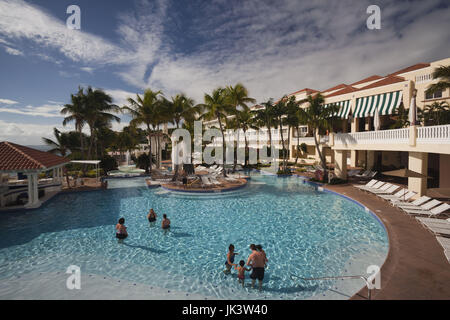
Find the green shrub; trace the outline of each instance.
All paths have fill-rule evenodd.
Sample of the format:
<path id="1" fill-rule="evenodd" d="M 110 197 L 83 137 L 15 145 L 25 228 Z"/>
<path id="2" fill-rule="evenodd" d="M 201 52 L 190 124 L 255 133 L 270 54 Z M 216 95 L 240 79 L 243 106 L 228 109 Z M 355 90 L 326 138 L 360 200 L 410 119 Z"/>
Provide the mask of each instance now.
<path id="1" fill-rule="evenodd" d="M 100 164 L 100 168 L 102 168 L 104 172 L 108 172 L 113 170 L 117 170 L 118 169 L 118 165 L 116 159 L 108 155 L 105 155 L 101 160 Z"/>
<path id="2" fill-rule="evenodd" d="M 336 185 L 349 183 L 347 182 L 349 181 L 341 179 L 336 177 L 335 177 L 331 179 L 329 184 L 332 185 Z"/>

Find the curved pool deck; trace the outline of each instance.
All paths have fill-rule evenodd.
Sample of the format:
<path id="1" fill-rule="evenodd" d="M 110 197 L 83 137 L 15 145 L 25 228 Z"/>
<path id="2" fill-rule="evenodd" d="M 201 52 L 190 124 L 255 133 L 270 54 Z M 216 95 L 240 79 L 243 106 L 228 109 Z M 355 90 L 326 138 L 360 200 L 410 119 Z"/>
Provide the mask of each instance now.
<path id="1" fill-rule="evenodd" d="M 443 249 L 437 241 L 435 236 L 421 225 L 413 216 L 409 216 L 380 198 L 349 185 L 338 185 L 334 186 L 328 186 L 324 188 L 355 200 L 364 205 L 379 217 L 385 226 L 388 234 L 389 242 L 389 250 L 388 255 L 381 269 L 381 290 L 372 290 L 372 299 L 381 300 L 395 300 L 400 299 L 413 300 L 450 299 L 450 264 L 445 257 Z M 350 299 L 355 300 L 367 299 L 368 294 L 366 286 Z"/>

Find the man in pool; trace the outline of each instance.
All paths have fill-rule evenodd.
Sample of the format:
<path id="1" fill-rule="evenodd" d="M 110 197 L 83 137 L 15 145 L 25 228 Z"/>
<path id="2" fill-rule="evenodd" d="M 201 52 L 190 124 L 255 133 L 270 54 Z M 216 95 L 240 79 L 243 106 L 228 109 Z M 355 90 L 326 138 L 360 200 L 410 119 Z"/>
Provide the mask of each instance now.
<path id="1" fill-rule="evenodd" d="M 168 219 L 166 214 L 163 214 L 162 227 L 162 229 L 166 230 L 166 231 L 170 229 L 170 223 L 171 223 L 169 219 Z"/>
<path id="2" fill-rule="evenodd" d="M 248 258 L 247 262 L 247 266 L 248 265 L 252 267 L 252 272 L 250 276 L 252 280 L 252 288 L 254 287 L 256 280 L 258 280 L 259 288 L 259 290 L 262 290 L 262 283 L 264 278 L 265 264 L 265 255 L 261 252 L 256 250 L 256 245 L 254 251 L 252 247 L 252 252 Z"/>

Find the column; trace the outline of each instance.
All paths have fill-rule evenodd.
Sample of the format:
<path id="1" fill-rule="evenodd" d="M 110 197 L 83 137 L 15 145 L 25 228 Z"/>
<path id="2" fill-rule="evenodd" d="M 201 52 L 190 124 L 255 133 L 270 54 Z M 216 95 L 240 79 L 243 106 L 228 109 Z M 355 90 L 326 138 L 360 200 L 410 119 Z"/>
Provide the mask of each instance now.
<path id="1" fill-rule="evenodd" d="M 424 175 L 427 175 L 428 165 L 428 153 L 416 152 L 409 152 L 409 161 L 408 168 L 411 170 Z M 408 178 L 408 189 L 416 192 L 421 196 L 426 195 L 427 191 L 427 178 Z"/>
<path id="2" fill-rule="evenodd" d="M 368 170 L 372 170 L 375 164 L 375 151 L 367 151 L 366 165 L 366 169 Z"/>
<path id="3" fill-rule="evenodd" d="M 345 180 L 347 179 L 347 150 L 335 150 L 335 156 L 334 154 L 335 162 L 335 175 L 339 178 Z"/>
<path id="4" fill-rule="evenodd" d="M 357 167 L 358 161 L 358 151 L 356 150 L 351 150 L 350 153 L 350 162 L 351 160 L 350 165 L 352 167 Z"/>

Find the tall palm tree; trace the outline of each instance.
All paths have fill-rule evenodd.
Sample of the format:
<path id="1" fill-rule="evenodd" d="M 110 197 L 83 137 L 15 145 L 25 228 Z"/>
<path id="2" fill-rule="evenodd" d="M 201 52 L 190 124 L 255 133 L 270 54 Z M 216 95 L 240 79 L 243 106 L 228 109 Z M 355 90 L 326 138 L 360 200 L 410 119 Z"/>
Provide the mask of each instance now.
<path id="1" fill-rule="evenodd" d="M 432 84 L 427 88 L 427 93 L 433 93 L 446 90 L 448 88 L 450 88 L 450 65 L 448 66 L 441 66 L 435 69 L 433 73 L 432 74 L 433 79 L 439 79 L 438 83 Z"/>
<path id="2" fill-rule="evenodd" d="M 146 129 L 147 139 L 148 137 L 149 155 L 149 168 L 148 172 L 151 173 L 152 167 L 152 145 L 151 140 L 153 131 L 155 126 L 158 121 L 158 116 L 157 109 L 161 104 L 161 100 L 158 98 L 162 95 L 162 91 L 153 91 L 150 89 L 146 89 L 142 98 L 138 93 L 136 96 L 136 100 L 129 98 L 128 99 L 129 106 L 125 106 L 121 109 L 125 112 L 130 114 L 132 118 L 130 125 L 137 127 L 140 125 L 144 125 Z"/>
<path id="3" fill-rule="evenodd" d="M 248 123 L 251 119 L 251 117 L 248 113 L 250 109 L 248 105 L 250 103 L 256 103 L 256 100 L 250 97 L 247 89 L 242 83 L 238 83 L 234 86 L 227 86 L 224 91 L 226 98 L 228 102 L 233 108 L 233 113 L 237 120 L 237 129 L 238 131 L 242 129 L 242 120 L 246 120 Z M 248 150 L 248 145 L 247 140 L 245 136 L 245 129 L 244 133 L 245 145 L 246 155 Z M 245 164 L 248 165 L 247 156 L 246 157 Z M 246 112 L 242 114 L 241 112 Z"/>
<path id="4" fill-rule="evenodd" d="M 251 113 L 249 109 L 245 109 L 241 111 L 238 110 L 236 113 L 236 117 L 238 128 L 242 129 L 244 135 L 245 149 L 245 155 L 246 153 L 245 161 L 245 165 L 248 166 L 248 160 L 249 160 L 247 155 L 249 154 L 249 144 L 246 136 L 246 132 L 250 129 L 258 129 L 258 128 L 255 124 L 254 116 L 253 113 Z"/>
<path id="5" fill-rule="evenodd" d="M 84 139 L 83 135 L 82 130 L 86 122 L 85 116 L 86 112 L 83 96 L 83 90 L 80 86 L 77 95 L 71 94 L 71 104 L 65 104 L 60 114 L 67 115 L 63 121 L 63 125 L 65 126 L 69 123 L 73 121 L 75 122 L 75 129 L 78 133 L 80 137 L 80 145 L 81 157 L 83 161 L 85 157 Z"/>
<path id="6" fill-rule="evenodd" d="M 202 104 L 202 108 L 204 108 L 206 112 L 201 115 L 200 119 L 211 120 L 218 120 L 219 126 L 222 135 L 223 161 L 223 174 L 226 178 L 225 165 L 226 156 L 225 149 L 225 139 L 224 132 L 223 119 L 232 114 L 233 110 L 233 106 L 227 100 L 226 93 L 224 88 L 218 88 L 213 91 L 211 95 L 205 93 L 204 100 L 204 104 Z"/>
<path id="7" fill-rule="evenodd" d="M 273 114 L 276 120 L 276 128 L 279 128 L 281 136 L 282 144 L 282 152 L 283 162 L 282 169 L 283 173 L 286 172 L 287 168 L 287 160 L 286 162 L 287 155 L 284 137 L 283 128 L 283 123 L 284 123 L 283 119 L 284 117 L 287 113 L 287 99 L 289 99 L 285 96 L 277 102 L 273 107 Z"/>
<path id="8" fill-rule="evenodd" d="M 164 103 L 168 108 L 168 122 L 174 123 L 179 130 L 181 122 L 194 122 L 196 118 L 202 111 L 201 105 L 195 105 L 194 100 L 190 98 L 183 94 L 178 94 L 174 97 L 172 97 L 170 101 L 165 99 L 164 98 Z M 174 171 L 174 175 L 172 179 L 174 181 L 178 180 L 179 165 L 175 163 Z M 172 148 L 176 148 L 175 144 Z"/>
<path id="9" fill-rule="evenodd" d="M 268 131 L 269 139 L 269 149 L 271 150 L 273 144 L 272 141 L 272 134 L 271 130 L 275 123 L 274 108 L 273 100 L 271 99 L 266 102 L 262 103 L 263 108 L 258 109 L 251 111 L 255 115 L 254 119 L 256 126 L 261 127 L 266 127 Z M 272 155 L 272 151 L 270 151 L 271 156 Z"/>
<path id="10" fill-rule="evenodd" d="M 120 118 L 109 112 L 120 113 L 120 108 L 116 105 L 112 104 L 112 97 L 100 89 L 94 89 L 89 86 L 86 91 L 86 93 L 83 93 L 83 98 L 86 109 L 84 113 L 85 116 L 85 120 L 89 127 L 90 131 L 90 142 L 88 152 L 89 157 L 92 157 L 92 150 L 96 141 L 96 124 L 102 123 L 103 124 L 109 124 L 113 121 L 120 122 Z M 97 150 L 95 150 L 95 154 L 97 157 Z"/>
<path id="11" fill-rule="evenodd" d="M 324 177 L 327 177 L 327 169 L 325 155 L 321 152 L 317 138 L 317 136 L 321 130 L 332 130 L 332 118 L 339 110 L 339 105 L 334 104 L 325 108 L 324 101 L 324 97 L 320 93 L 313 96 L 309 95 L 306 99 L 299 101 L 299 105 L 306 103 L 308 103 L 307 108 L 300 108 L 298 111 L 298 116 L 300 120 L 303 124 L 308 124 L 312 129 L 314 133 L 314 139 L 316 151 L 318 152 L 321 162 L 322 167 L 324 171 Z"/>
<path id="12" fill-rule="evenodd" d="M 298 132 L 299 123 L 298 110 L 299 108 L 294 96 L 291 96 L 287 99 L 286 104 L 286 116 L 284 120 L 285 124 L 288 126 L 288 148 L 290 148 L 290 142 L 291 130 L 292 128 L 296 128 Z M 297 138 L 297 151 L 299 147 L 299 138 Z M 290 149 L 288 153 L 289 155 L 290 151 Z"/>

